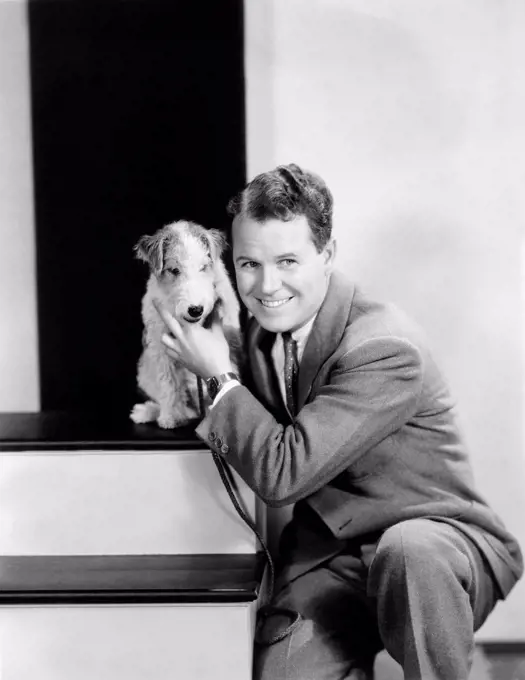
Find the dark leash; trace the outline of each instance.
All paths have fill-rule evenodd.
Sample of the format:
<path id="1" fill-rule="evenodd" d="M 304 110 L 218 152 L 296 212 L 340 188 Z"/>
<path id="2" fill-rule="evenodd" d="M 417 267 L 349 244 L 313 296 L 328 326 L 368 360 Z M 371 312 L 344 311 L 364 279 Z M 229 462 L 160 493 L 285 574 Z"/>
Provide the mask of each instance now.
<path id="1" fill-rule="evenodd" d="M 291 609 L 278 607 L 269 604 L 273 598 L 275 583 L 275 569 L 274 562 L 266 543 L 255 524 L 241 506 L 236 496 L 230 477 L 231 473 L 224 460 L 215 450 L 211 449 L 212 456 L 223 484 L 234 507 L 240 517 L 256 536 L 264 552 L 269 571 L 267 592 L 266 596 L 267 604 L 260 607 L 257 613 L 257 621 L 255 633 L 255 642 L 261 645 L 270 646 L 284 639 L 293 632 L 302 620 L 301 614 Z M 265 621 L 271 616 L 279 615 L 291 619 L 291 623 L 282 632 L 263 640 L 262 631 Z M 197 380 L 200 417 L 205 418 L 204 394 L 203 379 L 198 375 Z"/>

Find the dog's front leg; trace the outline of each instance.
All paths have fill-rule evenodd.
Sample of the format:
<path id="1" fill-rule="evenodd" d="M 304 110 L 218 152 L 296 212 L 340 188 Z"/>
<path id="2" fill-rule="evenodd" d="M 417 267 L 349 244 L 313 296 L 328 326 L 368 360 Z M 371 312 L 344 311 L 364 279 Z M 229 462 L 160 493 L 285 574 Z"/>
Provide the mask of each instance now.
<path id="1" fill-rule="evenodd" d="M 159 399 L 160 413 L 157 421 L 160 427 L 169 429 L 185 425 L 199 414 L 193 409 L 189 386 L 192 382 L 190 378 L 195 382 L 195 376 L 179 365 L 172 363 L 167 371 L 163 371 L 159 379 Z"/>
<path id="2" fill-rule="evenodd" d="M 171 382 L 161 380 L 160 383 L 159 399 L 160 413 L 157 419 L 158 426 L 167 429 L 171 429 L 182 425 L 187 419 L 181 409 L 181 404 L 173 385 Z"/>

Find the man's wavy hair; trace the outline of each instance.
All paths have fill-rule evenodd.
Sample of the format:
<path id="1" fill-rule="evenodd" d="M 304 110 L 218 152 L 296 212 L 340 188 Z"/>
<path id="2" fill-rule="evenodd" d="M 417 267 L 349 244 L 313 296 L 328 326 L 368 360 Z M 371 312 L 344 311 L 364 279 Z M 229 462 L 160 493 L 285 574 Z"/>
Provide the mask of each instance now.
<path id="1" fill-rule="evenodd" d="M 318 175 L 302 169 L 297 164 L 279 165 L 276 169 L 258 175 L 235 197 L 228 204 L 228 213 L 235 218 L 249 217 L 260 223 L 270 219 L 277 219 L 285 222 L 293 220 L 296 216 L 305 216 L 309 225 L 316 250 L 321 252 L 330 239 L 332 230 L 333 196 L 325 183 Z"/>

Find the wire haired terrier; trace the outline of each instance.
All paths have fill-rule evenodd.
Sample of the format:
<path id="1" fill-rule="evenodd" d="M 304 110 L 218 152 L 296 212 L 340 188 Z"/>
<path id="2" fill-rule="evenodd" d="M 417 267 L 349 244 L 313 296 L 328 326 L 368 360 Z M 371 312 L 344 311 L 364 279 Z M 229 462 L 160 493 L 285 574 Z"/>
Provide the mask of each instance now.
<path id="1" fill-rule="evenodd" d="M 167 331 L 152 301 L 156 298 L 178 321 L 205 324 L 213 311 L 219 314 L 230 349 L 233 363 L 237 367 L 240 356 L 239 303 L 221 257 L 226 242 L 219 230 L 206 228 L 190 221 L 178 221 L 161 228 L 155 234 L 142 236 L 134 248 L 137 258 L 149 264 L 150 274 L 142 301 L 143 337 L 143 350 L 138 363 L 137 381 L 139 388 L 147 395 L 148 400 L 133 407 L 129 417 L 136 423 L 157 422 L 162 429 L 181 426 L 203 415 L 203 409 L 209 408 L 209 399 L 197 376 L 167 354 L 160 337 Z"/>

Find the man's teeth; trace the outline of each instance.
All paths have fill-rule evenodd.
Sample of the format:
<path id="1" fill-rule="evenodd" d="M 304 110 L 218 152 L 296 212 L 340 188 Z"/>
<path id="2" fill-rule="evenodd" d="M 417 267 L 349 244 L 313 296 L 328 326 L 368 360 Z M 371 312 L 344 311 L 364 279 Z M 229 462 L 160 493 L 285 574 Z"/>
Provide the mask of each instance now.
<path id="1" fill-rule="evenodd" d="M 261 304 L 266 307 L 271 307 L 273 308 L 281 306 L 290 300 L 292 298 L 288 298 L 280 300 L 274 301 L 260 299 Z"/>

